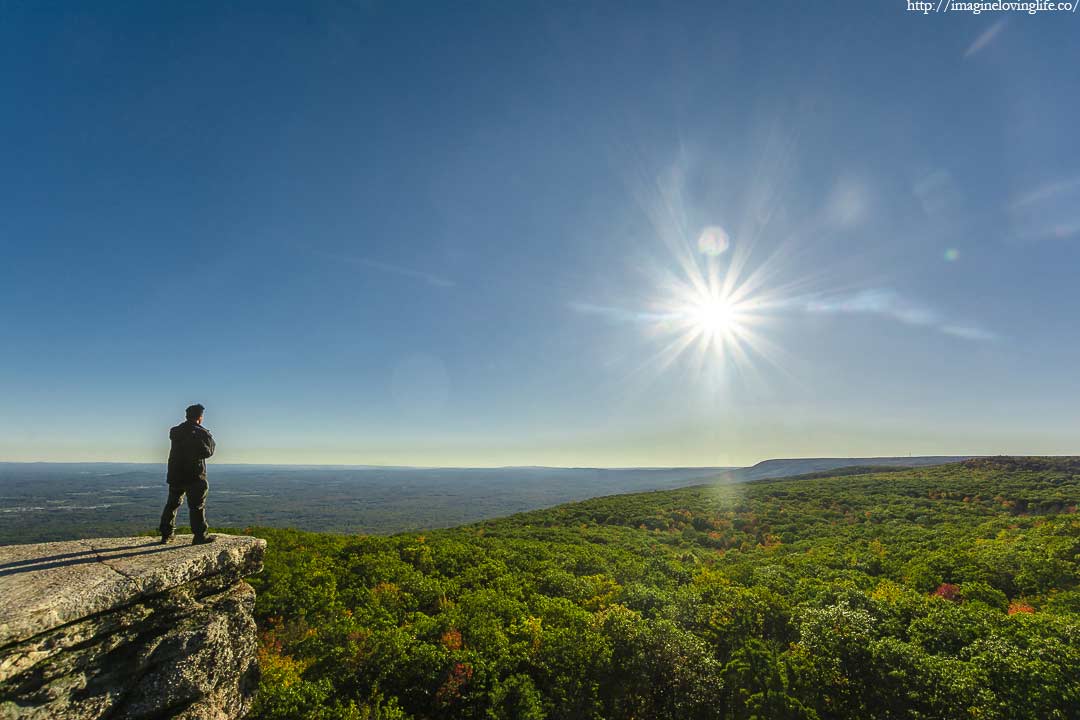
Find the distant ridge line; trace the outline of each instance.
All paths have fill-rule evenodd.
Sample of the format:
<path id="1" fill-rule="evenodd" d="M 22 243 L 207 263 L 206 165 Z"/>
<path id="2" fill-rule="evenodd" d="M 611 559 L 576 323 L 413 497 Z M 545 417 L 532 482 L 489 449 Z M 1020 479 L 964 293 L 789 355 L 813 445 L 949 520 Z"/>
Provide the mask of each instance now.
<path id="1" fill-rule="evenodd" d="M 964 461 L 979 456 L 973 455 L 961 456 L 906 456 L 850 458 L 784 458 L 765 460 L 750 467 L 733 470 L 721 474 L 720 478 L 729 482 L 747 482 L 755 480 L 786 477 L 830 471 L 850 467 L 864 467 L 870 469 L 877 467 L 905 468 L 926 467 Z"/>

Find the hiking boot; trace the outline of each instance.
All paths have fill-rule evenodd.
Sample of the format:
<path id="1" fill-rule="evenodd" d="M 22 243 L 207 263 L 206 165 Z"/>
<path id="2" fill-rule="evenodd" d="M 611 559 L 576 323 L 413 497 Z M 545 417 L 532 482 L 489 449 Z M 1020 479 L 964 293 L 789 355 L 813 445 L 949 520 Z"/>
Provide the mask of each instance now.
<path id="1" fill-rule="evenodd" d="M 192 540 L 192 545 L 197 545 L 213 543 L 216 539 L 216 535 L 206 535 L 204 536 L 197 536 Z"/>
<path id="2" fill-rule="evenodd" d="M 160 538 L 159 544 L 164 545 L 169 544 L 173 542 L 174 537 L 171 533 L 170 535 L 165 535 Z"/>

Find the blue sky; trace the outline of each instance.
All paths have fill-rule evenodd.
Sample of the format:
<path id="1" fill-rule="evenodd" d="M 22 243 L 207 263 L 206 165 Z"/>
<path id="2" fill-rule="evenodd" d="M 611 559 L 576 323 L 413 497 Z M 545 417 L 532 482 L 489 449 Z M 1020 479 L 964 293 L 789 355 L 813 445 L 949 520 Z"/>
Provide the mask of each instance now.
<path id="1" fill-rule="evenodd" d="M 963 453 L 1076 453 L 1080 356 L 1080 183 L 1078 14 L 909 14 L 904 3 L 522 3 L 5 3 L 0 11 L 0 389 L 0 460 L 155 460 L 167 451 L 166 431 L 190 402 L 204 402 L 225 462 L 370 463 L 433 465 L 728 465 L 774 457 Z"/>

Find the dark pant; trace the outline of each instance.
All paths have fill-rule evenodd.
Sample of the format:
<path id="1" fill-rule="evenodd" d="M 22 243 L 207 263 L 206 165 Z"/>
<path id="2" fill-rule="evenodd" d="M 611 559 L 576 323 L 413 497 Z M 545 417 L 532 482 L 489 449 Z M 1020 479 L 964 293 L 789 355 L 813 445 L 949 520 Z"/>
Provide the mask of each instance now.
<path id="1" fill-rule="evenodd" d="M 170 536 L 174 533 L 176 515 L 185 495 L 188 499 L 190 524 L 192 530 L 196 537 L 205 536 L 207 529 L 207 525 L 205 517 L 205 504 L 208 492 L 208 485 L 206 481 L 198 481 L 190 484 L 180 485 L 169 485 L 169 493 L 167 502 L 162 514 L 159 529 L 162 536 Z"/>

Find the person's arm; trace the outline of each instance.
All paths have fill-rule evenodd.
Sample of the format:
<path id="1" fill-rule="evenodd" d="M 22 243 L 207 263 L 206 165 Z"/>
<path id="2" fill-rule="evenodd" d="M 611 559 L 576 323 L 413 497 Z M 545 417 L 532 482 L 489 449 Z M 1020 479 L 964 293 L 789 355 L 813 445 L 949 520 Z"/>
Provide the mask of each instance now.
<path id="1" fill-rule="evenodd" d="M 197 432 L 196 437 L 196 450 L 197 456 L 201 459 L 205 459 L 211 457 L 216 449 L 216 444 L 211 434 L 202 427 L 201 432 Z"/>

